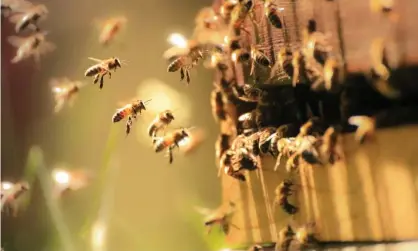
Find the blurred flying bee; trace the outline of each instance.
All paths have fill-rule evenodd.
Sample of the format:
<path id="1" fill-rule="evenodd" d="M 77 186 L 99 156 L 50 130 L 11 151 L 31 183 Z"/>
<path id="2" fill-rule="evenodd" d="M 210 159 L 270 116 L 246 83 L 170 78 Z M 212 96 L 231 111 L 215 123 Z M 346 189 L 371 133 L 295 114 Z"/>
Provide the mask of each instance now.
<path id="1" fill-rule="evenodd" d="M 341 157 L 337 149 L 338 140 L 339 134 L 335 128 L 333 127 L 329 127 L 325 132 L 323 136 L 322 137 L 322 143 L 321 147 L 322 153 L 326 156 L 329 163 L 333 164 L 341 158 Z"/>
<path id="2" fill-rule="evenodd" d="M 30 57 L 30 56 L 34 56 L 35 62 L 39 64 L 41 55 L 51 52 L 55 49 L 55 45 L 53 43 L 46 41 L 45 36 L 49 33 L 44 31 L 45 32 L 38 32 L 32 35 L 25 37 L 9 36 L 8 40 L 11 45 L 18 48 L 15 56 L 11 61 L 11 63 L 17 63 Z"/>
<path id="3" fill-rule="evenodd" d="M 215 120 L 216 121 L 222 121 L 226 119 L 227 115 L 225 108 L 224 96 L 221 90 L 217 89 L 214 89 L 211 94 L 211 99 L 212 113 Z"/>
<path id="4" fill-rule="evenodd" d="M 231 202 L 229 204 L 229 208 L 225 209 L 221 207 L 215 210 L 211 210 L 206 208 L 196 207 L 195 206 L 195 210 L 205 216 L 206 216 L 204 224 L 207 228 L 207 232 L 208 234 L 212 231 L 213 226 L 218 225 L 221 227 L 221 231 L 226 235 L 230 232 L 230 227 L 233 227 L 239 230 L 239 228 L 231 222 L 233 216 L 236 210 L 235 208 L 235 204 Z"/>
<path id="5" fill-rule="evenodd" d="M 283 28 L 283 24 L 278 14 L 278 11 L 282 11 L 285 9 L 283 8 L 278 8 L 276 4 L 273 3 L 273 0 L 264 0 L 264 8 L 265 14 L 271 25 L 272 25 L 276 28 L 280 29 Z"/>
<path id="6" fill-rule="evenodd" d="M 290 251 L 290 247 L 293 240 L 294 240 L 295 234 L 295 233 L 290 225 L 287 225 L 287 226 L 280 230 L 278 234 L 278 240 L 276 244 L 275 251 Z"/>
<path id="7" fill-rule="evenodd" d="M 313 248 L 317 246 L 319 241 L 316 237 L 316 232 L 315 228 L 316 224 L 314 223 L 309 223 L 304 226 L 297 229 L 295 234 L 295 238 L 298 242 L 300 244 L 300 248 L 301 250 L 305 250 L 307 248 Z"/>
<path id="8" fill-rule="evenodd" d="M 231 55 L 231 59 L 235 64 L 238 63 L 243 63 L 247 62 L 251 59 L 251 55 L 247 50 L 243 49 L 238 49 L 234 51 L 233 51 Z"/>
<path id="9" fill-rule="evenodd" d="M 1 207 L 2 211 L 5 210 L 5 212 L 13 214 L 12 215 L 12 216 L 16 217 L 18 212 L 18 208 L 17 199 L 19 199 L 25 192 L 29 190 L 29 184 L 26 182 L 19 182 L 14 184 L 10 182 L 4 181 L 5 182 L 1 182 Z"/>
<path id="10" fill-rule="evenodd" d="M 245 174 L 244 174 L 243 170 L 235 170 L 233 165 L 233 161 L 236 154 L 236 152 L 232 150 L 227 150 L 220 158 L 220 162 L 218 172 L 218 177 L 220 177 L 223 169 L 225 174 L 231 177 L 240 181 L 245 182 L 246 180 Z"/>
<path id="11" fill-rule="evenodd" d="M 220 134 L 215 144 L 215 149 L 216 159 L 220 159 L 223 154 L 229 149 L 230 145 L 229 141 L 231 136 L 227 134 Z"/>
<path id="12" fill-rule="evenodd" d="M 54 112 L 57 113 L 61 110 L 67 102 L 70 107 L 72 106 L 77 95 L 82 87 L 86 85 L 79 81 L 70 81 L 68 78 L 56 79 L 55 78 L 50 80 L 50 84 L 52 92 L 54 96 L 55 101 L 55 105 Z"/>
<path id="13" fill-rule="evenodd" d="M 289 203 L 288 197 L 292 195 L 294 191 L 292 188 L 294 184 L 292 180 L 288 179 L 285 179 L 285 180 L 281 182 L 277 188 L 276 187 L 275 194 L 274 205 L 275 205 L 279 204 L 282 209 L 288 214 L 292 215 L 298 212 L 299 208 Z"/>
<path id="14" fill-rule="evenodd" d="M 1 12 L 3 17 L 8 17 L 10 14 L 18 12 L 21 12 L 30 8 L 33 4 L 27 1 L 23 0 L 3 0 L 1 3 Z"/>
<path id="15" fill-rule="evenodd" d="M 145 101 L 139 100 L 141 99 L 137 99 L 133 101 L 118 109 L 115 113 L 112 118 L 113 123 L 119 122 L 120 121 L 127 117 L 128 119 L 126 123 L 126 136 L 130 133 L 133 122 L 133 120 L 137 118 L 138 113 L 141 114 L 143 110 L 146 110 L 146 104 L 152 100 L 150 99 Z"/>
<path id="16" fill-rule="evenodd" d="M 48 10 L 45 5 L 42 4 L 34 5 L 25 4 L 25 9 L 21 9 L 20 8 L 19 13 L 14 14 L 9 18 L 10 22 L 15 23 L 15 29 L 16 33 L 20 33 L 28 28 L 33 28 L 37 31 L 39 31 L 38 22 L 46 18 L 47 14 L 48 14 Z"/>
<path id="17" fill-rule="evenodd" d="M 352 125 L 357 126 L 357 131 L 356 129 L 355 137 L 356 141 L 362 144 L 364 143 L 366 139 L 370 139 L 374 134 L 376 129 L 376 122 L 375 118 L 366 116 L 353 116 L 349 118 L 348 123 Z"/>
<path id="18" fill-rule="evenodd" d="M 164 130 L 174 119 L 174 116 L 172 111 L 170 110 L 165 110 L 161 112 L 156 116 L 156 117 L 151 123 L 148 129 L 148 132 L 149 136 L 155 138 L 157 134 L 160 130 Z"/>
<path id="19" fill-rule="evenodd" d="M 277 148 L 278 154 L 276 162 L 274 169 L 275 172 L 279 166 L 281 162 L 281 158 L 284 156 L 285 157 L 290 158 L 293 153 L 296 152 L 296 138 L 279 138 L 281 139 L 277 140 Z"/>
<path id="20" fill-rule="evenodd" d="M 104 76 L 108 74 L 110 79 L 111 77 L 111 70 L 115 70 L 113 71 L 116 72 L 117 68 L 121 68 L 122 61 L 119 58 L 115 57 L 103 60 L 90 57 L 88 58 L 98 63 L 90 67 L 86 70 L 85 75 L 86 77 L 90 77 L 94 76 L 94 80 L 93 83 L 96 84 L 99 80 L 100 78 L 100 89 L 104 88 L 103 87 L 104 81 Z"/>
<path id="21" fill-rule="evenodd" d="M 230 25 L 231 23 L 231 27 L 235 32 L 235 34 L 239 35 L 241 30 L 242 30 L 249 34 L 249 31 L 244 27 L 245 21 L 248 16 L 250 16 L 251 11 L 253 10 L 254 4 L 253 0 L 240 0 L 238 4 L 234 7 L 231 13 L 231 20 Z"/>
<path id="22" fill-rule="evenodd" d="M 189 137 L 189 133 L 188 130 L 184 129 L 180 129 L 166 135 L 162 137 L 155 137 L 153 141 L 154 141 L 154 149 L 156 153 L 166 150 L 169 158 L 170 165 L 173 161 L 173 152 L 172 152 L 175 147 L 180 147 L 182 141 Z"/>
<path id="23" fill-rule="evenodd" d="M 234 8 L 238 5 L 239 1 L 237 0 L 224 0 L 219 10 L 220 14 L 225 20 L 227 22 L 230 20 L 231 16 L 231 14 Z"/>
<path id="24" fill-rule="evenodd" d="M 54 196 L 59 197 L 66 193 L 70 191 L 75 191 L 83 188 L 87 186 L 93 177 L 92 173 L 91 173 L 84 169 L 77 169 L 71 170 L 67 169 L 65 165 L 56 165 L 52 171 L 51 175 L 54 183 Z"/>
<path id="25" fill-rule="evenodd" d="M 289 78 L 293 76 L 294 72 L 294 69 L 292 63 L 292 53 L 289 49 L 285 47 L 281 47 L 279 51 L 276 56 L 276 62 L 271 69 L 270 77 L 269 80 L 278 75 L 277 74 L 278 70 L 282 69 L 286 74 Z"/>
<path id="26" fill-rule="evenodd" d="M 127 22 L 127 18 L 122 16 L 120 17 L 110 18 L 104 22 L 102 28 L 99 38 L 99 43 L 105 46 L 106 46 L 112 41 L 113 41 L 116 36 Z"/>
<path id="27" fill-rule="evenodd" d="M 204 7 L 197 14 L 195 19 L 196 29 L 202 29 L 217 30 L 221 24 L 219 17 L 215 12 L 213 8 L 211 7 Z"/>

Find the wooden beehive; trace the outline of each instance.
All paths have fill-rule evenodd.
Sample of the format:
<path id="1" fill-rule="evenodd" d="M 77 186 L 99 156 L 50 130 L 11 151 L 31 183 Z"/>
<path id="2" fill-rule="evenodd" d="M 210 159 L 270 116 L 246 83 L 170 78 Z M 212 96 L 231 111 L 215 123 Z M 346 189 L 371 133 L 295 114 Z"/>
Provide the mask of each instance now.
<path id="1" fill-rule="evenodd" d="M 262 169 L 259 174 L 251 173 L 246 183 L 240 183 L 227 175 L 222 176 L 223 198 L 225 203 L 231 200 L 237 201 L 238 210 L 232 221 L 240 229 L 232 229 L 227 239 L 231 244 L 238 245 L 277 242 L 277 232 L 289 223 L 295 226 L 314 221 L 318 225 L 319 240 L 323 242 L 374 242 L 411 240 L 418 238 L 418 162 L 415 139 L 418 135 L 418 128 L 413 126 L 402 126 L 379 131 L 371 143 L 362 146 L 355 142 L 352 134 L 345 134 L 341 142 L 344 150 L 344 159 L 332 166 L 315 167 L 309 166 L 301 166 L 301 171 L 297 179 L 299 187 L 295 202 L 301 211 L 293 217 L 289 217 L 278 208 L 273 210 L 273 192 L 276 187 L 287 175 L 282 165 L 276 173 L 273 169 L 275 160 L 271 157 L 262 157 Z M 263 11 L 262 1 L 254 0 L 255 6 L 253 11 L 257 21 L 257 27 L 248 19 L 245 25 L 250 34 L 240 33 L 244 45 L 256 44 L 270 59 L 274 64 L 276 55 L 280 48 L 285 47 L 294 50 L 301 47 L 303 29 L 307 26 L 308 20 L 316 20 L 317 30 L 329 36 L 333 51 L 342 61 L 344 79 L 350 79 L 369 72 L 372 67 L 370 48 L 375 38 L 382 38 L 386 40 L 388 61 L 394 64 L 392 76 L 396 76 L 395 86 L 406 96 L 417 98 L 418 89 L 414 80 L 417 76 L 418 42 L 417 26 L 412 18 L 418 7 L 418 2 L 413 0 L 403 0 L 395 1 L 391 15 L 372 12 L 369 0 L 274 0 L 279 8 L 284 8 L 281 14 L 285 29 L 276 29 L 267 23 Z M 249 78 L 247 66 L 236 66 L 230 74 L 235 76 L 238 84 L 252 81 L 260 83 L 268 79 L 270 72 L 257 66 L 254 77 Z M 241 106 L 235 107 L 231 104 L 233 115 L 226 121 L 220 123 L 222 133 L 231 135 L 231 141 L 237 134 L 237 116 L 245 112 Z M 291 85 L 287 75 L 279 71 L 272 85 L 280 86 Z M 402 123 L 382 121 L 380 127 L 394 126 Z M 379 117 L 389 117 L 402 116 L 403 113 L 395 110 L 390 115 L 386 114 Z M 371 112 L 370 108 L 365 114 L 374 115 L 382 111 L 381 106 Z M 409 124 L 418 122 L 416 114 L 409 116 Z M 357 112 L 349 110 L 341 120 Z M 215 8 L 223 1 L 215 1 Z"/>

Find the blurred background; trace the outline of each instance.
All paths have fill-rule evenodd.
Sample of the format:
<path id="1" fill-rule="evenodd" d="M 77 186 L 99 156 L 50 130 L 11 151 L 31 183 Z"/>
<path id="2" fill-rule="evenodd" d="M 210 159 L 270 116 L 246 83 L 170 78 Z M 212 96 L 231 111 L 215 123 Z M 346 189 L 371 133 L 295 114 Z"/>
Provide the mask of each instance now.
<path id="1" fill-rule="evenodd" d="M 86 188 L 67 195 L 55 202 L 67 227 L 72 248 L 65 248 L 51 215 L 51 205 L 46 204 L 46 196 L 37 179 L 33 185 L 30 202 L 27 207 L 21 208 L 17 217 L 2 215 L 1 243 L 6 251 L 46 250 L 91 250 L 91 231 L 102 204 L 107 208 L 107 230 L 104 239 L 108 250 L 130 251 L 135 250 L 208 250 L 216 248 L 204 234 L 203 221 L 193 210 L 194 205 L 215 208 L 220 204 L 220 185 L 215 173 L 214 146 L 218 130 L 212 118 L 208 92 L 212 89 L 212 73 L 203 69 L 192 71 L 192 83 L 188 86 L 180 81 L 180 73 L 167 73 L 167 63 L 161 56 L 168 47 L 167 38 L 171 32 L 179 32 L 187 37 L 192 34 L 194 16 L 200 8 L 212 4 L 211 0 L 195 1 L 191 0 L 173 1 L 165 0 L 143 1 L 76 0 L 72 1 L 42 1 L 50 11 L 47 20 L 39 24 L 41 28 L 51 33 L 46 37 L 58 47 L 55 51 L 42 57 L 40 67 L 36 67 L 32 58 L 17 64 L 9 64 L 16 51 L 7 41 L 7 37 L 14 34 L 13 26 L 6 19 L 2 19 L 1 124 L 2 133 L 1 170 L 2 180 L 17 181 L 23 179 L 29 150 L 34 144 L 42 148 L 46 169 L 51 170 L 57 163 L 65 163 L 71 168 L 85 168 L 97 174 L 104 168 L 104 152 L 111 133 L 114 140 L 111 159 L 113 180 L 106 179 L 113 184 L 104 203 L 100 203 L 104 190 L 97 178 Z M 164 153 L 155 154 L 145 131 L 158 109 L 174 108 L 176 119 L 171 128 L 194 126 L 202 127 L 206 133 L 206 141 L 192 155 L 184 156 L 176 151 L 174 163 L 170 166 Z M 81 91 L 72 108 L 65 107 L 57 116 L 53 114 L 54 101 L 48 82 L 53 77 L 67 77 L 71 80 L 86 81 L 89 85 Z M 124 135 L 125 123 L 112 124 L 111 119 L 120 101 L 129 101 L 138 94 L 141 99 L 153 98 L 149 110 L 139 117 L 129 138 Z M 84 77 L 84 71 L 93 64 L 87 57 L 104 59 L 116 56 L 129 63 L 112 75 L 112 79 L 106 78 L 102 91 L 97 85 L 91 84 L 92 79 Z M 99 46 L 97 20 L 123 15 L 129 20 L 126 27 L 111 45 L 106 48 Z"/>

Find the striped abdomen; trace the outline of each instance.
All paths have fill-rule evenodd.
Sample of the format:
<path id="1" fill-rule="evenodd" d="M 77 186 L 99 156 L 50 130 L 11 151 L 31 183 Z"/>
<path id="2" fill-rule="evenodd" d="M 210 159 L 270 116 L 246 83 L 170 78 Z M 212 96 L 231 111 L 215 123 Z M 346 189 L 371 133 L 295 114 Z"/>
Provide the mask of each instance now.
<path id="1" fill-rule="evenodd" d="M 168 72 L 175 72 L 177 71 L 184 66 L 185 60 L 185 58 L 184 57 L 180 57 L 176 59 L 170 63 L 167 69 Z"/>
<path id="2" fill-rule="evenodd" d="M 162 151 L 162 150 L 166 149 L 166 148 L 168 145 L 166 141 L 165 142 L 164 138 L 162 138 L 158 139 L 155 143 L 154 148 L 155 152 L 157 152 L 157 153 Z"/>
<path id="3" fill-rule="evenodd" d="M 118 122 L 125 118 L 127 116 L 131 114 L 131 110 L 130 108 L 126 108 L 124 109 L 119 111 L 115 113 L 112 119 L 114 123 Z"/>
<path id="4" fill-rule="evenodd" d="M 258 51 L 257 53 L 256 51 L 255 57 L 255 61 L 259 64 L 263 66 L 268 67 L 270 66 L 270 61 L 267 57 L 267 56 L 262 53 Z"/>
<path id="5" fill-rule="evenodd" d="M 280 18 L 277 13 L 277 9 L 275 8 L 269 8 L 269 9 L 267 13 L 267 17 L 271 24 L 276 28 L 281 29 L 283 26 L 282 22 Z"/>
<path id="6" fill-rule="evenodd" d="M 86 70 L 85 75 L 89 77 L 94 76 L 102 72 L 103 71 L 103 67 L 100 65 L 96 65 L 92 66 Z"/>

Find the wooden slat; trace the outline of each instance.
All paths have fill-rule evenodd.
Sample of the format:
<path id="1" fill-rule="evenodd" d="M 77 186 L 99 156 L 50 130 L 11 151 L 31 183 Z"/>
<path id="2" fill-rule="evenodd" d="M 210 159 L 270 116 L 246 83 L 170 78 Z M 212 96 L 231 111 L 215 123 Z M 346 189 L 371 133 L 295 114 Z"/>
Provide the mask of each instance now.
<path id="1" fill-rule="evenodd" d="M 319 230 L 319 240 L 324 241 L 381 241 L 418 239 L 418 160 L 416 152 L 416 140 L 418 136 L 418 127 L 402 127 L 394 129 L 387 129 L 378 132 L 374 141 L 361 146 L 354 142 L 353 135 L 344 135 L 343 141 L 345 160 L 337 163 L 333 166 L 315 167 L 302 166 L 298 181 L 300 188 L 296 196 L 296 205 L 302 209 L 293 219 L 289 218 L 280 208 L 276 208 L 273 218 L 269 218 L 274 189 L 287 175 L 284 170 L 283 164 L 277 172 L 273 172 L 274 160 L 270 157 L 263 157 L 263 170 L 258 177 L 256 172 L 250 173 L 247 184 L 238 182 L 226 176 L 222 180 L 224 196 L 225 200 L 235 199 L 240 209 L 232 220 L 241 230 L 233 229 L 228 236 L 228 242 L 235 244 L 245 244 L 257 242 L 275 242 L 277 238 L 276 232 L 290 222 L 297 225 L 313 221 L 317 223 Z"/>

